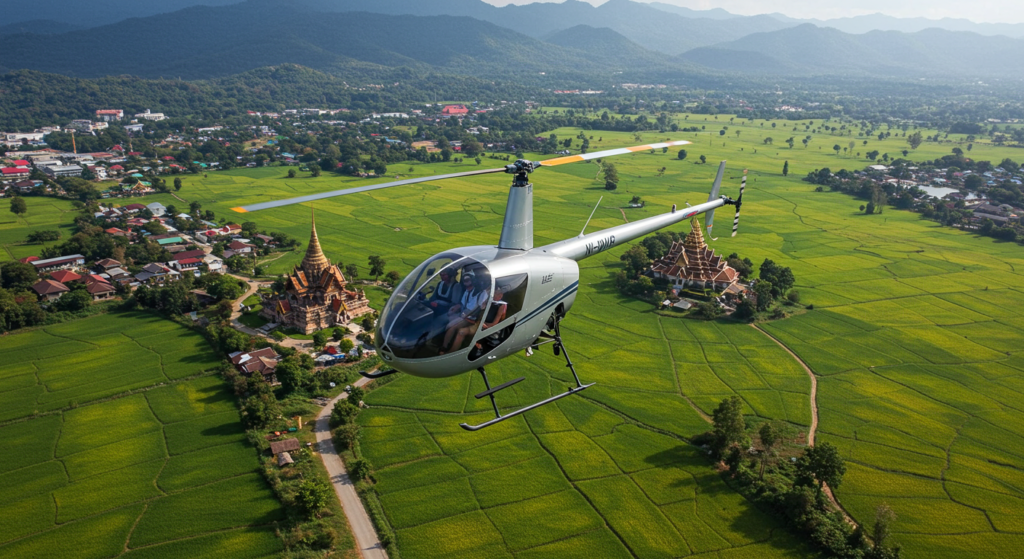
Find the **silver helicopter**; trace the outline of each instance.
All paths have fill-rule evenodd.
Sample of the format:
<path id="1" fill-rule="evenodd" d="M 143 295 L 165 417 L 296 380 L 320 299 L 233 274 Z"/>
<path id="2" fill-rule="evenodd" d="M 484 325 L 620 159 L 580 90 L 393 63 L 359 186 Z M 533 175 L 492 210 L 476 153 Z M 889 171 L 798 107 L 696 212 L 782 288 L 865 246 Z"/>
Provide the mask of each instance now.
<path id="1" fill-rule="evenodd" d="M 474 396 L 479 399 L 489 396 L 496 418 L 477 425 L 459 424 L 465 430 L 476 431 L 594 386 L 581 382 L 560 334 L 560 324 L 574 304 L 579 285 L 578 261 L 705 212 L 707 228 L 711 232 L 715 209 L 729 204 L 736 207 L 732 236 L 736 235 L 746 177 L 745 173 L 737 200 L 718 194 L 727 162 L 721 162 L 707 202 L 680 210 L 675 205 L 666 213 L 584 235 L 593 211 L 579 236 L 535 248 L 533 237 L 533 187 L 528 177 L 536 169 L 624 154 L 691 144 L 687 141 L 672 141 L 537 161 L 518 160 L 506 167 L 395 181 L 234 208 L 243 213 L 334 197 L 437 180 L 497 173 L 513 174 L 501 234 L 497 245 L 453 248 L 432 256 L 414 269 L 395 289 L 380 316 L 373 341 L 382 359 L 393 368 L 377 373 L 360 373 L 367 378 L 378 378 L 398 372 L 426 378 L 443 378 L 476 370 L 482 375 L 486 390 Z M 553 344 L 554 355 L 563 355 L 576 383 L 567 391 L 502 415 L 494 394 L 524 380 L 524 376 L 491 388 L 485 366 L 523 350 L 530 354 L 544 344 Z"/>

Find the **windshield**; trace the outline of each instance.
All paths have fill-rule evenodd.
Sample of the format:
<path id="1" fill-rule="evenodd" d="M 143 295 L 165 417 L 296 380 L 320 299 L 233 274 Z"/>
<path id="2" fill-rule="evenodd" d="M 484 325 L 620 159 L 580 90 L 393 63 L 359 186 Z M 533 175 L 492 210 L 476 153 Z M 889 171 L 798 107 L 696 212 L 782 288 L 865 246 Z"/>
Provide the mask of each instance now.
<path id="1" fill-rule="evenodd" d="M 481 317 L 489 302 L 492 288 L 491 276 L 486 266 L 474 259 L 452 254 L 441 254 L 420 266 L 399 286 L 385 310 L 377 336 L 383 335 L 385 344 L 381 345 L 378 338 L 378 346 L 402 358 L 427 358 L 464 349 L 471 342 Z"/>

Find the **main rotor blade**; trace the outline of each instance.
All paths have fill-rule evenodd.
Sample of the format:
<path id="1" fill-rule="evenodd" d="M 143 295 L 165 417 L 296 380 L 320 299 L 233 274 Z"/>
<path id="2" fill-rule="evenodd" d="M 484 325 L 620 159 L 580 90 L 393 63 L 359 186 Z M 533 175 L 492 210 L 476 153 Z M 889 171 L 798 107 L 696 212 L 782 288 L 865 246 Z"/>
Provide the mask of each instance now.
<path id="1" fill-rule="evenodd" d="M 539 163 L 544 167 L 556 166 L 571 163 L 591 160 L 611 156 L 620 155 L 655 149 L 677 146 L 688 145 L 693 142 L 683 140 L 649 144 L 624 148 L 620 148 L 578 155 L 568 156 L 546 160 Z"/>
<path id="2" fill-rule="evenodd" d="M 506 172 L 506 168 L 480 170 L 408 179 L 390 182 L 320 193 L 288 199 L 261 203 L 232 208 L 231 209 L 239 213 L 249 212 L 308 202 L 327 198 L 376 190 L 438 180 Z"/>

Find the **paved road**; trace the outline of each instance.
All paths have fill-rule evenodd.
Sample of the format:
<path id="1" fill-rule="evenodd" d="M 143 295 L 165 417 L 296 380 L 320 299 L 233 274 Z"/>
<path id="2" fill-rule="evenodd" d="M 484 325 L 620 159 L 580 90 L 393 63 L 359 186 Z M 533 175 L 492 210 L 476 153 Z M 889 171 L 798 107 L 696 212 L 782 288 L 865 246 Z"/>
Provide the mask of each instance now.
<path id="1" fill-rule="evenodd" d="M 329 402 L 317 417 L 314 431 L 317 439 L 320 455 L 332 481 L 336 493 L 343 507 L 355 540 L 356 548 L 363 559 L 387 559 L 387 554 L 379 540 L 373 525 L 346 471 L 343 461 L 337 452 L 332 440 L 329 425 L 330 414 L 336 402 L 343 398 L 347 398 L 348 394 L 344 392 Z M 360 387 L 371 381 L 365 378 L 361 378 L 353 384 Z"/>

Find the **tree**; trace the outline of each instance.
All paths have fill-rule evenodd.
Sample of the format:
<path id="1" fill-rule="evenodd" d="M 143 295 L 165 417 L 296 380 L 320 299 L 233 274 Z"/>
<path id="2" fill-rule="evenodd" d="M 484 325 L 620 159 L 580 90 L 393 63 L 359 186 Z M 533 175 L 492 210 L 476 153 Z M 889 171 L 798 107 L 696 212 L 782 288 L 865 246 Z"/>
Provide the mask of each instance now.
<path id="1" fill-rule="evenodd" d="M 352 340 L 345 338 L 341 338 L 338 345 L 339 352 L 346 354 L 354 348 L 354 344 Z"/>
<path id="2" fill-rule="evenodd" d="M 358 403 L 362 401 L 365 397 L 365 391 L 361 387 L 357 386 L 352 386 L 349 392 L 348 401 L 354 405 L 358 406 Z"/>
<path id="3" fill-rule="evenodd" d="M 773 288 L 771 282 L 762 280 L 756 284 L 754 289 L 757 299 L 757 311 L 764 311 L 771 307 L 774 301 L 773 294 L 772 296 Z"/>
<path id="4" fill-rule="evenodd" d="M 91 304 L 92 298 L 85 289 L 75 289 L 60 297 L 55 306 L 58 310 L 63 311 L 76 312 L 86 309 Z"/>
<path id="5" fill-rule="evenodd" d="M 608 162 L 602 162 L 602 172 L 606 183 L 613 183 L 617 185 L 620 179 L 618 175 L 616 166 L 612 163 Z"/>
<path id="6" fill-rule="evenodd" d="M 328 336 L 326 332 L 321 330 L 313 334 L 313 341 L 314 349 L 321 350 L 326 344 L 328 340 Z"/>
<path id="7" fill-rule="evenodd" d="M 16 196 L 11 199 L 10 206 L 10 211 L 19 217 L 23 215 L 27 212 L 27 205 L 24 199 L 18 196 Z"/>
<path id="8" fill-rule="evenodd" d="M 358 425 L 353 423 L 343 425 L 334 431 L 336 439 L 341 445 L 343 449 L 347 450 L 352 449 L 359 437 L 360 429 Z"/>
<path id="9" fill-rule="evenodd" d="M 385 274 L 385 279 L 389 284 L 393 286 L 397 286 L 400 281 L 401 281 L 402 277 L 397 271 L 392 270 Z"/>
<path id="10" fill-rule="evenodd" d="M 713 432 L 716 438 L 717 451 L 719 455 L 727 448 L 733 444 L 741 441 L 745 434 L 745 423 L 742 413 L 743 407 L 742 400 L 734 395 L 723 400 L 713 412 Z"/>
<path id="11" fill-rule="evenodd" d="M 322 511 L 326 508 L 333 493 L 331 486 L 323 480 L 315 479 L 309 479 L 304 481 L 300 484 L 296 499 L 305 511 L 309 517 L 320 517 Z"/>
<path id="12" fill-rule="evenodd" d="M 699 157 L 701 165 L 706 163 L 706 157 L 705 155 L 702 155 Z"/>
<path id="13" fill-rule="evenodd" d="M 686 159 L 687 155 L 687 151 L 684 149 L 680 149 L 677 155 L 677 159 L 681 161 Z"/>
<path id="14" fill-rule="evenodd" d="M 779 266 L 769 259 L 765 259 L 759 269 L 759 277 L 763 280 L 771 282 L 773 286 L 772 297 L 780 298 L 794 286 L 795 279 L 790 268 Z"/>
<path id="15" fill-rule="evenodd" d="M 308 167 L 312 177 L 317 177 L 321 176 L 321 170 L 320 166 L 316 164 L 310 163 Z"/>
<path id="16" fill-rule="evenodd" d="M 304 368 L 298 360 L 291 358 L 287 358 L 278 363 L 274 373 L 286 392 L 292 392 L 306 386 L 310 382 L 311 378 L 309 371 Z"/>
<path id="17" fill-rule="evenodd" d="M 350 264 L 345 266 L 345 274 L 349 281 L 354 281 L 358 276 L 358 267 L 354 264 Z"/>
<path id="18" fill-rule="evenodd" d="M 781 434 L 778 428 L 770 421 L 766 421 L 761 426 L 758 432 L 761 442 L 762 449 L 759 456 L 761 464 L 759 475 L 759 479 L 763 479 L 765 469 L 769 462 L 774 458 L 775 448 L 781 441 Z"/>
<path id="19" fill-rule="evenodd" d="M 911 148 L 915 150 L 920 146 L 923 141 L 920 131 L 917 131 L 907 137 L 907 141 Z"/>
<path id="20" fill-rule="evenodd" d="M 3 288 L 14 291 L 26 290 L 36 283 L 38 279 L 35 267 L 30 264 L 15 261 L 4 263 L 0 269 L 0 284 Z"/>
<path id="21" fill-rule="evenodd" d="M 239 298 L 246 292 L 238 280 L 231 276 L 227 275 L 220 275 L 209 280 L 206 289 L 209 294 L 219 300 L 234 300 Z"/>
<path id="22" fill-rule="evenodd" d="M 176 177 L 173 182 L 173 184 L 175 191 L 180 191 L 183 185 L 180 177 Z"/>
<path id="23" fill-rule="evenodd" d="M 803 478 L 805 482 L 813 480 L 817 484 L 818 490 L 822 490 L 824 484 L 828 484 L 830 488 L 834 490 L 838 488 L 846 471 L 845 463 L 837 448 L 827 441 L 813 447 L 808 447 L 796 463 L 796 468 L 799 476 Z"/>
<path id="24" fill-rule="evenodd" d="M 341 328 L 334 328 L 332 331 L 332 339 L 337 342 L 341 341 L 344 337 L 345 333 Z"/>
<path id="25" fill-rule="evenodd" d="M 706 320 L 713 320 L 717 318 L 722 314 L 722 310 L 719 305 L 712 301 L 705 301 L 698 304 L 696 309 L 696 314 L 700 317 Z"/>
<path id="26" fill-rule="evenodd" d="M 631 280 L 638 278 L 651 264 L 647 249 L 641 245 L 635 245 L 626 251 L 619 259 L 625 263 L 625 273 L 627 278 Z"/>
<path id="27" fill-rule="evenodd" d="M 870 554 L 866 556 L 876 559 L 897 559 L 900 555 L 900 546 L 890 547 L 888 541 L 891 535 L 891 525 L 896 520 L 896 515 L 888 505 L 883 503 L 876 508 L 875 521 L 871 530 L 872 546 Z"/>
<path id="28" fill-rule="evenodd" d="M 356 459 L 349 464 L 348 472 L 353 480 L 358 481 L 365 479 L 369 476 L 370 470 L 369 462 L 363 459 Z"/>
<path id="29" fill-rule="evenodd" d="M 788 176 L 789 171 L 789 167 L 788 160 L 784 161 L 784 166 L 782 172 L 783 176 Z"/>
<path id="30" fill-rule="evenodd" d="M 287 173 L 287 177 L 290 178 L 294 178 L 296 177 L 296 173 L 295 169 L 289 169 Z"/>
<path id="31" fill-rule="evenodd" d="M 836 153 L 838 157 L 839 152 L 841 149 L 841 147 L 837 144 L 835 144 L 832 149 L 836 152 Z"/>
<path id="32" fill-rule="evenodd" d="M 281 415 L 280 407 L 276 398 L 272 393 L 262 393 L 251 396 L 244 401 L 242 405 L 242 414 L 246 425 L 252 428 L 262 429 Z M 262 381 L 263 376 L 257 374 L 249 378 L 254 379 L 258 378 Z"/>
<path id="33" fill-rule="evenodd" d="M 368 257 L 369 269 L 370 267 L 369 274 L 375 278 L 375 282 L 379 282 L 379 277 L 385 273 L 385 269 L 386 262 L 380 255 L 371 255 Z"/>
<path id="34" fill-rule="evenodd" d="M 189 208 L 189 213 L 192 214 L 196 214 L 200 211 L 202 207 L 201 203 L 197 201 L 194 201 L 190 203 Z"/>

